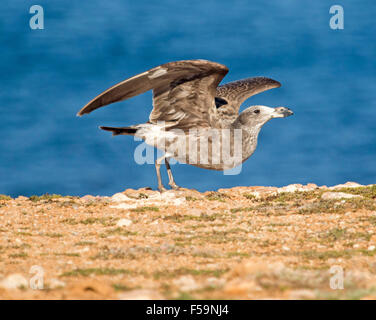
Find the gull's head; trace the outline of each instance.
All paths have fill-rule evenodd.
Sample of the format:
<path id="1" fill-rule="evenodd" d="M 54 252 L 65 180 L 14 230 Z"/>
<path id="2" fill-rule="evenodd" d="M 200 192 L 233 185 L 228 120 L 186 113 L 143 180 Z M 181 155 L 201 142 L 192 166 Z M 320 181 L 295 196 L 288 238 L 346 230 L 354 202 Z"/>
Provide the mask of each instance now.
<path id="1" fill-rule="evenodd" d="M 268 121 L 274 118 L 284 118 L 293 115 L 293 111 L 286 107 L 281 107 L 273 108 L 265 106 L 258 105 L 256 106 L 252 106 L 246 109 L 240 114 L 238 118 L 242 125 L 249 126 L 254 127 L 252 126 L 257 126 L 265 124 Z"/>

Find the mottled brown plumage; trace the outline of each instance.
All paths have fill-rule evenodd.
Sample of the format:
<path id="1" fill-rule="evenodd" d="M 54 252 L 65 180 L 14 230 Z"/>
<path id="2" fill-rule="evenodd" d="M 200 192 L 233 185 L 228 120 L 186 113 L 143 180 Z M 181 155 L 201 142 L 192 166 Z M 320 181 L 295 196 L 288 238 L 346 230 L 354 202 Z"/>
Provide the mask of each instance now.
<path id="1" fill-rule="evenodd" d="M 167 63 L 123 81 L 107 90 L 95 98 L 79 111 L 78 116 L 91 112 L 96 109 L 109 104 L 127 99 L 153 89 L 153 109 L 149 117 L 150 123 L 156 123 L 159 121 L 163 121 L 173 124 L 170 128 L 178 126 L 181 129 L 187 129 L 191 128 L 193 123 L 196 127 L 206 127 L 215 126 L 218 119 L 214 104 L 214 98 L 218 84 L 227 73 L 228 68 L 220 64 L 203 60 L 191 60 L 187 61 L 180 61 Z"/>

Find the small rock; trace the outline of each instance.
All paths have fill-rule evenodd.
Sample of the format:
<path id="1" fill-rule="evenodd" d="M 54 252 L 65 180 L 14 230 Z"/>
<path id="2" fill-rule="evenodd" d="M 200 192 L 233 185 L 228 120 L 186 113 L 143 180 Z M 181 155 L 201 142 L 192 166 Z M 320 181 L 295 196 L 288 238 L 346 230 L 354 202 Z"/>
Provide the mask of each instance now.
<path id="1" fill-rule="evenodd" d="M 178 286 L 181 291 L 191 291 L 198 290 L 200 287 L 192 276 L 188 275 L 190 276 L 182 276 L 174 281 L 174 283 L 177 287 Z"/>
<path id="2" fill-rule="evenodd" d="M 0 286 L 1 288 L 10 289 L 16 289 L 22 287 L 28 287 L 28 282 L 26 278 L 20 274 L 11 274 L 0 282 Z"/>
<path id="3" fill-rule="evenodd" d="M 213 288 L 220 287 L 224 285 L 226 281 L 224 279 L 214 278 L 216 277 L 211 277 L 206 280 L 206 285 L 211 287 Z"/>
<path id="4" fill-rule="evenodd" d="M 164 297 L 161 295 L 156 291 L 145 289 L 136 289 L 138 290 L 133 290 L 121 293 L 118 297 L 119 300 L 164 300 Z"/>
<path id="5" fill-rule="evenodd" d="M 135 199 L 146 199 L 150 197 L 150 196 L 154 194 L 159 193 L 159 191 L 154 191 L 150 188 L 142 188 L 137 190 L 131 189 L 127 189 L 122 193 L 124 194 L 130 198 Z"/>
<path id="6" fill-rule="evenodd" d="M 28 198 L 24 196 L 19 196 L 15 199 L 19 201 L 24 201 L 28 200 Z"/>
<path id="7" fill-rule="evenodd" d="M 284 187 L 278 188 L 278 193 L 284 192 L 288 192 L 307 191 L 311 191 L 317 189 L 318 187 L 317 185 L 310 183 L 305 186 L 300 184 L 292 184 Z"/>
<path id="8" fill-rule="evenodd" d="M 359 244 L 355 244 L 354 243 L 353 248 L 355 248 L 355 249 L 360 247 L 360 245 Z"/>
<path id="9" fill-rule="evenodd" d="M 349 188 L 356 188 L 361 187 L 363 186 L 355 182 L 346 182 L 345 184 L 341 184 L 334 186 L 333 186 L 328 189 L 332 189 Z"/>
<path id="10" fill-rule="evenodd" d="M 81 200 L 82 202 L 87 203 L 93 202 L 97 199 L 94 196 L 90 195 L 86 195 L 82 197 Z"/>
<path id="11" fill-rule="evenodd" d="M 176 199 L 176 192 L 175 194 L 174 190 L 168 190 L 168 191 L 161 193 L 160 196 L 161 200 L 164 200 L 171 201 L 175 199 Z"/>
<path id="12" fill-rule="evenodd" d="M 116 225 L 119 227 L 125 227 L 123 226 L 127 227 L 130 226 L 133 222 L 131 220 L 127 219 L 120 219 L 117 223 Z"/>
<path id="13" fill-rule="evenodd" d="M 111 201 L 114 202 L 122 202 L 131 200 L 131 199 L 122 193 L 117 193 L 115 194 L 111 197 Z"/>
<path id="14" fill-rule="evenodd" d="M 255 195 L 257 197 L 259 196 L 274 195 L 278 193 L 278 188 L 276 187 L 269 187 L 256 186 L 252 187 L 248 187 L 248 191 L 247 193 Z"/>
<path id="15" fill-rule="evenodd" d="M 329 200 L 344 199 L 357 198 L 361 198 L 363 197 L 359 195 L 355 195 L 341 192 L 326 192 L 322 194 L 321 198 L 325 200 Z"/>
<path id="16" fill-rule="evenodd" d="M 290 248 L 286 246 L 284 246 L 281 248 L 285 251 L 290 251 Z"/>
<path id="17" fill-rule="evenodd" d="M 181 197 L 180 198 L 174 199 L 172 202 L 173 205 L 178 206 L 183 205 L 186 201 L 186 199 Z"/>
<path id="18" fill-rule="evenodd" d="M 376 247 L 374 245 L 370 245 L 372 246 L 369 246 L 367 250 L 370 251 L 374 251 Z"/>

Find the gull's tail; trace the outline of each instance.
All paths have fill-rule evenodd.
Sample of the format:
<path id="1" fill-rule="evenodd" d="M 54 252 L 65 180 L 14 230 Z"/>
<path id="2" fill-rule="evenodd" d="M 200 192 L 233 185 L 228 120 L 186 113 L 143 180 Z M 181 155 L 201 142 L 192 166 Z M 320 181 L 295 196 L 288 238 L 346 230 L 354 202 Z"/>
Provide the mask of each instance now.
<path id="1" fill-rule="evenodd" d="M 103 130 L 112 132 L 112 134 L 113 136 L 118 135 L 134 135 L 137 131 L 138 129 L 134 127 L 112 127 L 100 126 L 99 128 Z"/>

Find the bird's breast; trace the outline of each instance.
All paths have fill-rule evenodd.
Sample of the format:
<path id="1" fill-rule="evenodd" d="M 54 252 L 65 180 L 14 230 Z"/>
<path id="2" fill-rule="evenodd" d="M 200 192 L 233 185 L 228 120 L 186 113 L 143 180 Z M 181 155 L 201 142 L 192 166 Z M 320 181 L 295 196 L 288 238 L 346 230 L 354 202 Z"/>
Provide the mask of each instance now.
<path id="1" fill-rule="evenodd" d="M 251 142 L 248 136 L 243 136 L 243 130 L 203 128 L 184 131 L 176 129 L 170 130 L 164 130 L 159 127 L 151 127 L 142 131 L 138 131 L 138 135 L 142 135 L 146 143 L 152 146 L 164 151 L 180 162 L 189 164 L 204 168 L 218 170 L 230 169 L 242 163 L 254 151 L 247 146 Z"/>

